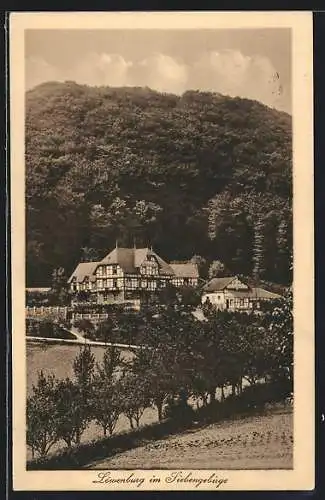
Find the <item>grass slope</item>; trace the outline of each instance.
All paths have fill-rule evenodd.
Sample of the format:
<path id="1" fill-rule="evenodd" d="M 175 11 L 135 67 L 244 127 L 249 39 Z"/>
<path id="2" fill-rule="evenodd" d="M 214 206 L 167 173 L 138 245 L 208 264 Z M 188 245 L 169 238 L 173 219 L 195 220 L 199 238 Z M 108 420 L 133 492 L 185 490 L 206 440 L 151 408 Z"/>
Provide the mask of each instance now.
<path id="1" fill-rule="evenodd" d="M 191 430 L 172 436 L 152 442 L 106 459 L 88 464 L 85 468 L 92 469 L 223 469 L 289 469 L 293 467 L 293 416 L 291 410 L 278 410 L 265 415 L 230 420 L 214 424 L 195 430 Z"/>

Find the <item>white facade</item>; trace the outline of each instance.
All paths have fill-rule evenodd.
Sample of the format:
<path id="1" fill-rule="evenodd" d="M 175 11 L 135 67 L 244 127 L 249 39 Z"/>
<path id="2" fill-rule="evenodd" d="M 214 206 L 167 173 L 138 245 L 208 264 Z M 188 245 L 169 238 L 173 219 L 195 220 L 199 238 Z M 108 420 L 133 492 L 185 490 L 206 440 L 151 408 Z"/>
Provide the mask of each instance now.
<path id="1" fill-rule="evenodd" d="M 238 294 L 234 295 L 230 290 L 226 290 L 222 291 L 206 293 L 203 293 L 201 301 L 203 305 L 207 301 L 220 310 L 249 310 L 253 308 L 253 304 L 254 300 L 252 297 L 247 297 L 244 292 L 242 297 L 238 297 Z"/>
<path id="2" fill-rule="evenodd" d="M 261 288 L 253 288 L 244 283 L 236 276 L 232 277 L 213 278 L 204 288 L 201 300 L 202 304 L 210 303 L 214 307 L 219 310 L 239 311 L 248 312 L 254 309 L 259 309 L 260 307 L 261 301 L 265 301 L 279 299 L 280 295 L 268 291 Z"/>

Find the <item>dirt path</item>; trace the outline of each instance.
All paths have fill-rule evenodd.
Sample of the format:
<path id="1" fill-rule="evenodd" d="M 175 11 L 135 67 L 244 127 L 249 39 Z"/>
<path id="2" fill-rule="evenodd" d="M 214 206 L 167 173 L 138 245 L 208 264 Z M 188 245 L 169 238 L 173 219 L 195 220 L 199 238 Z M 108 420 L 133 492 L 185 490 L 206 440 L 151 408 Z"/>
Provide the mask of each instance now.
<path id="1" fill-rule="evenodd" d="M 153 442 L 141 447 L 116 455 L 109 459 L 90 464 L 85 468 L 114 469 L 150 469 L 183 469 L 289 469 L 293 467 L 293 416 L 291 411 L 230 421 L 210 425 L 203 429 L 192 430 L 182 434 Z"/>
<path id="2" fill-rule="evenodd" d="M 73 335 L 76 339 L 52 338 L 41 337 L 35 336 L 26 336 L 27 341 L 34 342 L 56 343 L 77 344 L 106 347 L 113 346 L 124 349 L 141 349 L 142 347 L 137 345 L 103 342 L 90 340 L 84 337 L 76 328 L 72 327 L 68 329 L 62 326 L 61 328 L 66 331 Z"/>

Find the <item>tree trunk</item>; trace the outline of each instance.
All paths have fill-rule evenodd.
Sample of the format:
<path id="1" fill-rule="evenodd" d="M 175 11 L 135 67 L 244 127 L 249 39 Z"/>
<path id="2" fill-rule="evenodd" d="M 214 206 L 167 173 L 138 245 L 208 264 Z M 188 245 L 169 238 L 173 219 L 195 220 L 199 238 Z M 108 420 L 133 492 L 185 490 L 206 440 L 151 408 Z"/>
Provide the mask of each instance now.
<path id="1" fill-rule="evenodd" d="M 236 394 L 236 385 L 234 384 L 232 384 L 232 395 L 235 396 Z"/>
<path id="2" fill-rule="evenodd" d="M 155 402 L 157 408 L 158 414 L 158 419 L 160 423 L 163 419 L 163 411 L 162 413 L 163 406 L 163 401 L 159 400 Z"/>
<path id="3" fill-rule="evenodd" d="M 216 399 L 216 390 L 214 387 L 211 391 L 210 389 L 210 404 L 212 404 Z"/>
<path id="4" fill-rule="evenodd" d="M 225 400 L 224 385 L 221 385 L 221 401 L 223 402 Z"/>
<path id="5" fill-rule="evenodd" d="M 77 445 L 79 445 L 81 440 L 81 435 L 80 430 L 79 428 L 76 432 L 76 439 L 75 441 Z"/>
<path id="6" fill-rule="evenodd" d="M 66 443 L 68 448 L 71 448 L 72 442 L 71 438 L 69 437 L 65 437 L 67 438 L 63 438 Z"/>

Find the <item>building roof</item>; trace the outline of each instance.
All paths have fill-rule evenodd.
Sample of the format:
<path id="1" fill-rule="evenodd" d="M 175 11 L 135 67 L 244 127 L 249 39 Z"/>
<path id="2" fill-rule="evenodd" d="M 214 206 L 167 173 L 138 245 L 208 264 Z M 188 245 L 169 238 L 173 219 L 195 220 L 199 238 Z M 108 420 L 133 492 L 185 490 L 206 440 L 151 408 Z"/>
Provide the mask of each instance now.
<path id="1" fill-rule="evenodd" d="M 148 256 L 153 256 L 156 260 L 159 266 L 159 274 L 178 277 L 199 278 L 198 266 L 195 264 L 190 262 L 184 263 L 177 263 L 169 264 L 166 262 L 150 248 L 130 248 L 116 247 L 110 252 L 99 262 L 89 262 L 79 263 L 68 281 L 70 283 L 74 277 L 80 284 L 87 277 L 92 281 L 94 281 L 96 268 L 100 265 L 113 264 L 119 265 L 125 273 L 137 273 L 138 269 Z"/>
<path id="2" fill-rule="evenodd" d="M 134 249 L 130 248 L 124 248 L 116 247 L 101 260 L 97 265 L 104 264 L 114 264 L 119 265 L 124 271 L 128 272 L 132 272 L 134 269 Z"/>
<path id="3" fill-rule="evenodd" d="M 224 290 L 236 277 L 237 276 L 233 276 L 229 277 L 212 278 L 203 288 L 205 292 L 215 292 Z"/>
<path id="4" fill-rule="evenodd" d="M 256 297 L 260 299 L 269 299 L 269 300 L 273 299 L 277 299 L 281 298 L 281 295 L 271 292 L 268 291 L 262 288 L 253 288 L 253 291 Z"/>
<path id="5" fill-rule="evenodd" d="M 185 278 L 199 278 L 198 266 L 193 263 L 190 262 L 186 263 L 171 263 L 170 266 L 174 272 L 176 276 L 176 277 Z"/>
<path id="6" fill-rule="evenodd" d="M 174 274 L 173 270 L 169 264 L 168 264 L 152 250 L 148 248 L 125 248 L 117 247 L 104 257 L 98 264 L 118 264 L 122 268 L 124 272 L 131 273 L 135 273 L 141 265 L 148 255 L 155 257 L 160 267 L 160 273 L 170 275 Z"/>
<path id="7" fill-rule="evenodd" d="M 268 291 L 262 288 L 256 287 L 258 288 L 252 288 L 240 290 L 231 290 L 231 295 L 235 298 L 246 298 L 264 300 L 271 300 L 278 299 L 282 296 Z M 228 278 L 215 278 L 209 282 L 204 289 L 204 293 L 211 293 L 223 291 L 227 286 L 227 285 L 231 283 L 232 279 Z M 224 280 L 219 282 L 215 283 L 215 280 Z M 228 283 L 226 280 L 229 280 Z"/>
<path id="8" fill-rule="evenodd" d="M 78 283 L 82 283 L 87 276 L 91 281 L 95 281 L 95 276 L 94 274 L 95 270 L 99 263 L 97 262 L 81 262 L 83 263 L 79 263 L 73 273 L 70 277 L 68 281 L 69 284 L 74 278 L 75 278 Z"/>

